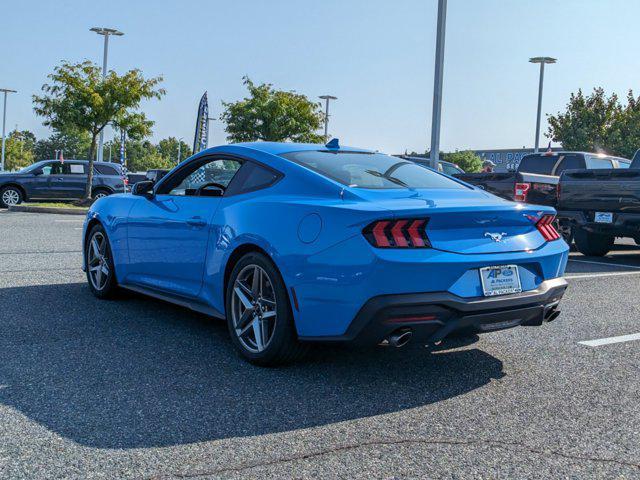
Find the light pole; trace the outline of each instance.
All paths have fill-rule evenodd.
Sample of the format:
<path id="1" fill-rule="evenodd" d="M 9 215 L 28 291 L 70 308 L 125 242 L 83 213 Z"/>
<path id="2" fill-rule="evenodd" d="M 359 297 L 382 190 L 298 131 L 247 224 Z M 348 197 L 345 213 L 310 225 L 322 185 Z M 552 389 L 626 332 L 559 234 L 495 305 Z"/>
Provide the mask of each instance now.
<path id="1" fill-rule="evenodd" d="M 540 70 L 539 85 L 538 96 L 537 115 L 535 137 L 534 152 L 538 153 L 539 149 L 539 139 L 541 118 L 542 96 L 543 92 L 544 72 L 545 64 L 551 64 L 556 63 L 557 59 L 550 57 L 534 57 L 529 59 L 530 63 L 540 63 Z"/>
<path id="2" fill-rule="evenodd" d="M 446 20 L 447 0 L 438 0 L 437 34 L 436 43 L 433 99 L 430 162 L 432 168 L 437 171 L 439 162 L 439 152 L 442 98 L 443 75 L 444 61 L 445 35 Z"/>
<path id="3" fill-rule="evenodd" d="M 7 89 L 0 89 L 0 92 L 4 92 L 3 107 L 3 113 L 2 136 L 1 158 L 0 167 L 0 171 L 4 171 L 5 167 L 5 141 L 6 117 L 7 97 L 8 93 L 17 93 L 17 90 Z"/>
<path id="4" fill-rule="evenodd" d="M 106 78 L 107 72 L 108 44 L 110 36 L 121 36 L 125 34 L 115 29 L 102 27 L 94 27 L 89 30 L 103 36 L 104 36 L 103 66 L 103 70 L 102 73 L 103 79 Z M 102 162 L 103 157 L 104 129 L 104 127 L 100 132 L 98 149 L 97 156 L 97 160 Z"/>
<path id="5" fill-rule="evenodd" d="M 177 163 L 178 165 L 181 161 L 181 144 L 183 140 L 183 138 L 179 138 L 181 139 L 178 139 L 178 150 L 177 154 L 178 156 Z M 207 138 L 208 140 L 208 136 L 207 134 Z M 207 120 L 208 122 L 208 119 Z"/>
<path id="6" fill-rule="evenodd" d="M 318 98 L 325 100 L 324 133 L 324 138 L 325 144 L 328 140 L 328 132 L 329 112 L 329 104 L 330 100 L 337 100 L 337 97 L 329 95 L 323 95 Z"/>

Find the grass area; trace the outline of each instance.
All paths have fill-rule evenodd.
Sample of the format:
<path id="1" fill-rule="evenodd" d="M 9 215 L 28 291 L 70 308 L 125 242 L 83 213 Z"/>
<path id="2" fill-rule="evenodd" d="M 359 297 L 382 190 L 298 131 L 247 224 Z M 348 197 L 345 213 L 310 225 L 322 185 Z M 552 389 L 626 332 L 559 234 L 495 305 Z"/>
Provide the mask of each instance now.
<path id="1" fill-rule="evenodd" d="M 55 208 L 67 208 L 80 209 L 84 209 L 87 207 L 79 207 L 70 202 L 67 203 L 63 202 L 29 202 L 27 203 L 23 203 L 23 205 L 28 206 L 44 207 Z"/>

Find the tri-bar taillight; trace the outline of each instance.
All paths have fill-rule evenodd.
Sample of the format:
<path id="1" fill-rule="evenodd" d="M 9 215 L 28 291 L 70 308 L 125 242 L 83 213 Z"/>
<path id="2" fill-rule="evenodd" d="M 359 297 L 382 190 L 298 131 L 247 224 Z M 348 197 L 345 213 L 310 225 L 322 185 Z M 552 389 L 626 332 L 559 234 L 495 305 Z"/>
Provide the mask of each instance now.
<path id="1" fill-rule="evenodd" d="M 555 219 L 555 215 L 550 214 L 546 214 L 541 217 L 536 223 L 536 227 L 540 232 L 546 241 L 552 241 L 560 239 L 560 235 L 553 224 Z"/>
<path id="2" fill-rule="evenodd" d="M 431 244 L 425 230 L 428 220 L 424 218 L 420 219 L 413 219 L 378 220 L 365 227 L 363 231 L 364 236 L 374 247 L 383 248 L 431 248 Z"/>

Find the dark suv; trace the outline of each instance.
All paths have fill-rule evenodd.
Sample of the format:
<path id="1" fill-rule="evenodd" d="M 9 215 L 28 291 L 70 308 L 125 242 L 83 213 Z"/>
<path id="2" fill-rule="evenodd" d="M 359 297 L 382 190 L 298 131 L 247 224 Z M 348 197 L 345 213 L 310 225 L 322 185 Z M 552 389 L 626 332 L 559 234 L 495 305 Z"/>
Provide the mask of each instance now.
<path id="1" fill-rule="evenodd" d="M 88 171 L 88 161 L 78 160 L 59 161 L 55 160 L 45 160 L 33 164 L 15 173 L 0 173 L 0 207 L 6 207 L 19 204 L 25 200 L 48 199 L 65 200 L 78 199 L 84 197 Z M 120 165 L 115 163 L 99 162 L 94 162 L 94 170 L 92 195 L 95 199 L 115 193 L 123 192 L 125 188 L 122 177 Z"/>

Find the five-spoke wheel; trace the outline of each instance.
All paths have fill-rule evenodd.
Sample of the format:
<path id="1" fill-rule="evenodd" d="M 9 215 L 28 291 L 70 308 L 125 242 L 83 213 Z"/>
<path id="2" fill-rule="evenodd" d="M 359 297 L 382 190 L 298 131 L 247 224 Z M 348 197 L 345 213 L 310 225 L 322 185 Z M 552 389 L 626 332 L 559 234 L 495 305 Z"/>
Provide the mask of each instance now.
<path id="1" fill-rule="evenodd" d="M 227 285 L 227 297 L 226 301 L 227 321 L 232 341 L 241 355 L 251 362 L 266 366 L 287 363 L 295 360 L 304 354 L 306 347 L 298 341 L 287 291 L 280 274 L 271 260 L 261 253 L 252 252 L 243 256 L 234 266 Z"/>
<path id="2" fill-rule="evenodd" d="M 89 233 L 85 245 L 85 268 L 89 285 L 93 293 L 100 298 L 106 298 L 111 296 L 117 287 L 114 271 L 114 266 L 108 239 L 104 229 L 101 225 L 97 224 L 92 227 Z"/>

